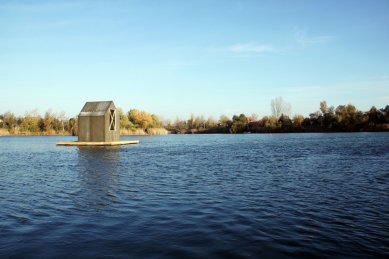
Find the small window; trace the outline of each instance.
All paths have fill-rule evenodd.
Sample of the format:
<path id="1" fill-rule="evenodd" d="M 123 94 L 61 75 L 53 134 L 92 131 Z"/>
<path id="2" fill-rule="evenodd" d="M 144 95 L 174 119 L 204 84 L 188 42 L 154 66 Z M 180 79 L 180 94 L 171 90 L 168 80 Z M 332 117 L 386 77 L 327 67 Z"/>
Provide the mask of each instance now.
<path id="1" fill-rule="evenodd" d="M 116 111 L 112 109 L 110 109 L 110 130 L 116 130 Z"/>

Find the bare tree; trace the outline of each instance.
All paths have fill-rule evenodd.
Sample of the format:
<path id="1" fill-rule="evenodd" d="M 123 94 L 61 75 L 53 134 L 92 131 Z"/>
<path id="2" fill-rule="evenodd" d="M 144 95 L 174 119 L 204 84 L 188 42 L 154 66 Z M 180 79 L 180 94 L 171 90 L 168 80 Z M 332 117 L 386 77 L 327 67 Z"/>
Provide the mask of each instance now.
<path id="1" fill-rule="evenodd" d="M 64 122 L 65 121 L 67 120 L 66 115 L 67 114 L 63 111 L 61 111 L 58 116 L 58 118 L 61 124 L 62 134 L 63 136 L 64 134 L 64 129 L 65 131 Z"/>
<path id="2" fill-rule="evenodd" d="M 251 116 L 251 119 L 254 121 L 258 121 L 259 119 L 259 114 L 255 113 L 254 112 Z"/>
<path id="3" fill-rule="evenodd" d="M 291 111 L 291 106 L 290 104 L 285 102 L 282 97 L 278 97 L 274 99 L 271 102 L 272 115 L 278 118 L 283 114 L 289 116 Z"/>
<path id="4" fill-rule="evenodd" d="M 321 102 L 320 103 L 320 109 L 322 113 L 323 114 L 327 113 L 328 109 L 326 101 L 325 100 Z"/>

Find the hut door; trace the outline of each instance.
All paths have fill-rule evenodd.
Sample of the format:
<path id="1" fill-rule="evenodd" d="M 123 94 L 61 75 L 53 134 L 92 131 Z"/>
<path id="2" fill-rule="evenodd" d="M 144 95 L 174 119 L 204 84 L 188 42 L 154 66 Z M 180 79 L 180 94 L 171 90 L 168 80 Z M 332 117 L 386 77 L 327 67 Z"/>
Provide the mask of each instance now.
<path id="1" fill-rule="evenodd" d="M 116 130 L 116 111 L 112 109 L 110 109 L 110 130 Z"/>

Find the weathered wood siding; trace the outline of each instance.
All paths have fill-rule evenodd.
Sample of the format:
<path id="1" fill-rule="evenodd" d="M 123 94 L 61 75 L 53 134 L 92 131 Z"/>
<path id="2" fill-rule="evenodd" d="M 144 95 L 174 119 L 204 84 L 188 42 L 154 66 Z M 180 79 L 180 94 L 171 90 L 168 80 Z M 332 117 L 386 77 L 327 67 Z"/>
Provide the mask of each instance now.
<path id="1" fill-rule="evenodd" d="M 79 116 L 78 121 L 78 141 L 83 142 L 101 142 L 105 141 L 104 126 L 104 116 Z"/>

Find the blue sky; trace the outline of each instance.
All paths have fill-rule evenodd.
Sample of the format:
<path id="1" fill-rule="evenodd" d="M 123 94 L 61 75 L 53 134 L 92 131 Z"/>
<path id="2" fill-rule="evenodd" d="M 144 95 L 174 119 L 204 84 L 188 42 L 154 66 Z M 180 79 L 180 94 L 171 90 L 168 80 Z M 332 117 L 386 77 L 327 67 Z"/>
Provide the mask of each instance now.
<path id="1" fill-rule="evenodd" d="M 166 119 L 187 118 L 191 113 L 217 118 L 221 115 L 246 114 L 258 113 L 260 117 L 271 114 L 270 101 L 279 95 L 292 106 L 292 113 L 306 115 L 319 109 L 319 102 L 325 99 L 330 106 L 352 103 L 362 110 L 367 110 L 373 105 L 381 108 L 389 104 L 389 0 L 315 1 L 235 1 L 231 0 L 185 1 L 13 1 L 1 0 L 0 5 L 0 87 L 1 91 L 0 114 L 9 110 L 19 115 L 36 108 L 43 114 L 48 108 L 56 112 L 65 111 L 68 117 L 77 115 L 85 101 L 112 100 L 125 110 L 136 108 L 157 114 Z"/>

